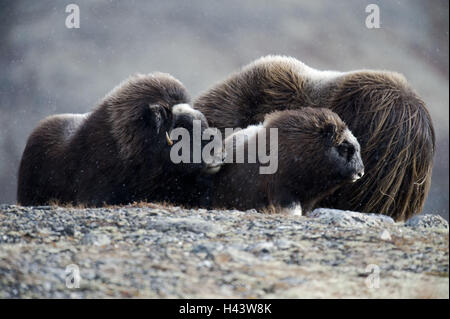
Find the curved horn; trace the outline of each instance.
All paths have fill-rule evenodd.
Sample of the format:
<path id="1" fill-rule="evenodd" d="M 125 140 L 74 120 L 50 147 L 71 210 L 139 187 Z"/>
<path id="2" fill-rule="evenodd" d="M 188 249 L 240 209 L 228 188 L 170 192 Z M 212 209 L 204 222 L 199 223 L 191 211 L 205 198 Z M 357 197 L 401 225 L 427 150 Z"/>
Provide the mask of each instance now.
<path id="1" fill-rule="evenodd" d="M 174 144 L 172 140 L 169 136 L 168 132 L 166 130 L 166 140 L 168 145 L 171 146 Z"/>

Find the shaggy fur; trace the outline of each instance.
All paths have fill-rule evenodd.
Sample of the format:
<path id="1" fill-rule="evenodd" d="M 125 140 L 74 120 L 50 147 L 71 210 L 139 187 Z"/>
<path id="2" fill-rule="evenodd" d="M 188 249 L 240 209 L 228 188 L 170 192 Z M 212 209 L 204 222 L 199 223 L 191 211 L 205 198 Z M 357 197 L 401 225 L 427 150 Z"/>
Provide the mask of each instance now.
<path id="1" fill-rule="evenodd" d="M 196 119 L 201 121 L 202 131 L 208 127 L 206 120 L 200 112 L 189 111 L 189 107 L 182 105 L 181 112 L 173 113 L 174 105 L 189 103 L 189 97 L 184 86 L 177 80 L 168 74 L 156 73 L 148 75 L 137 75 L 130 78 L 110 92 L 91 113 L 81 115 L 75 114 L 54 115 L 43 120 L 29 138 L 20 164 L 18 186 L 18 202 L 23 205 L 42 205 L 54 201 L 64 204 L 95 206 L 107 204 L 123 204 L 143 200 L 180 202 L 186 204 L 198 201 L 199 190 L 191 186 L 192 182 L 206 167 L 205 163 L 174 165 L 170 159 L 170 147 L 165 134 L 176 127 L 184 127 L 192 132 L 192 120 Z M 188 110 L 186 114 L 182 110 Z"/>
<path id="2" fill-rule="evenodd" d="M 278 128 L 278 170 L 273 174 L 260 174 L 259 169 L 261 162 L 251 163 L 246 159 L 244 163 L 235 163 L 225 164 L 217 175 L 213 175 L 214 183 L 212 190 L 212 206 L 222 208 L 248 209 L 253 208 L 266 208 L 272 206 L 284 208 L 300 207 L 307 212 L 312 210 L 318 201 L 335 190 L 341 185 L 360 178 L 363 174 L 364 168 L 360 155 L 360 147 L 357 141 L 337 114 L 327 109 L 315 108 L 305 108 L 301 110 L 292 110 L 275 112 L 267 115 L 263 124 L 234 134 L 228 137 L 226 141 L 227 149 L 227 156 L 232 156 L 236 149 L 243 148 L 246 155 L 248 145 L 251 140 L 256 141 L 258 135 L 265 131 L 268 138 L 270 128 Z M 239 142 L 234 136 L 248 132 L 248 139 L 244 142 Z M 269 147 L 269 139 L 266 137 L 266 147 Z"/>
<path id="3" fill-rule="evenodd" d="M 195 107 L 204 113 L 210 125 L 222 129 L 226 127 L 243 127 L 260 122 L 266 114 L 275 110 L 296 109 L 306 106 L 325 106 L 337 113 L 347 124 L 360 143 L 367 174 L 357 183 L 346 185 L 320 203 L 323 206 L 389 215 L 398 220 L 405 220 L 421 211 L 430 187 L 432 166 L 435 150 L 435 135 L 431 118 L 424 103 L 410 86 L 402 75 L 394 72 L 365 70 L 349 72 L 319 71 L 311 68 L 291 57 L 269 56 L 257 60 L 201 95 L 195 102 Z"/>

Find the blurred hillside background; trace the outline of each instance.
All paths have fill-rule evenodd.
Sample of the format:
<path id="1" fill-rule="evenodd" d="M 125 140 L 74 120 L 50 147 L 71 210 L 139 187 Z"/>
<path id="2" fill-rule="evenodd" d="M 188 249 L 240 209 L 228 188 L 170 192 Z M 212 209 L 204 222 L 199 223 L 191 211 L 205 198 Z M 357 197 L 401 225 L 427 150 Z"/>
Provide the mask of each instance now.
<path id="1" fill-rule="evenodd" d="M 0 203 L 13 203 L 16 199 L 17 170 L 27 137 L 42 118 L 55 113 L 81 113 L 89 111 L 107 92 L 132 73 L 159 71 L 168 72 L 182 81 L 194 97 L 238 68 L 263 55 L 272 54 L 292 55 L 314 68 L 345 71 L 363 68 L 394 70 L 404 74 L 428 105 L 437 133 L 437 149 L 431 190 L 424 211 L 439 214 L 448 220 L 449 212 L 449 23 L 447 0 L 423 1 L 406 0 L 372 1 L 351 0 L 341 1 L 260 1 L 229 0 L 225 1 L 60 1 L 54 0 L 24 1 L 0 1 Z M 381 29 L 366 29 L 366 7 L 371 2 L 380 6 Z M 70 2 L 80 6 L 80 29 L 67 29 L 65 8 Z"/>

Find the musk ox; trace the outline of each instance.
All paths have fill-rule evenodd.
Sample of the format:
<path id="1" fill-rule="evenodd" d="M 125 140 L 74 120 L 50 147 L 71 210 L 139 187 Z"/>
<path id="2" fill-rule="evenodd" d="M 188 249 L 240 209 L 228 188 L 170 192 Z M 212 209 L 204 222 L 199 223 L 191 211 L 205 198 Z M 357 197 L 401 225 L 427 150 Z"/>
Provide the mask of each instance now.
<path id="1" fill-rule="evenodd" d="M 66 114 L 50 116 L 41 122 L 28 139 L 19 168 L 17 200 L 21 205 L 41 205 L 54 201 L 65 204 L 96 206 L 107 204 L 125 204 L 136 201 L 168 201 L 185 204 L 196 203 L 201 192 L 191 185 L 196 178 L 210 169 L 217 169 L 217 163 L 207 164 L 203 162 L 174 164 L 170 158 L 171 139 L 169 133 L 176 128 L 184 128 L 192 132 L 193 120 L 198 120 L 202 131 L 208 128 L 208 123 L 203 115 L 189 106 L 189 96 L 183 85 L 169 74 L 155 73 L 147 75 L 139 74 L 131 77 L 110 92 L 92 112 L 85 114 Z"/>
<path id="2" fill-rule="evenodd" d="M 219 173 L 212 176 L 213 182 L 211 189 L 211 206 L 217 208 L 251 209 L 278 208 L 285 210 L 298 210 L 300 206 L 305 213 L 311 211 L 319 201 L 345 183 L 353 182 L 361 178 L 364 173 L 364 167 L 360 154 L 360 146 L 357 140 L 338 115 L 326 108 L 312 108 L 308 107 L 300 110 L 277 111 L 266 115 L 265 120 L 262 124 L 251 126 L 227 137 L 225 141 L 226 155 L 225 163 Z M 252 164 L 249 159 L 252 152 L 257 154 L 262 146 L 264 154 L 268 148 L 277 148 L 277 168 L 273 174 L 261 174 L 260 168 L 262 164 L 259 157 L 255 156 Z M 239 150 L 248 155 L 241 163 L 237 163 L 236 159 L 228 160 L 232 154 L 236 154 Z M 276 129 L 278 144 L 272 143 L 269 137 L 271 129 Z"/>
<path id="3" fill-rule="evenodd" d="M 423 101 L 407 82 L 403 75 L 387 71 L 362 70 L 347 72 L 323 71 L 316 70 L 291 57 L 269 56 L 258 59 L 199 96 L 194 103 L 195 108 L 200 110 L 206 117 L 210 125 L 222 129 L 229 127 L 245 127 L 260 122 L 266 114 L 276 110 L 298 109 L 307 106 L 315 107 L 319 106 L 326 107 L 337 113 L 345 122 L 361 144 L 363 160 L 368 173 L 356 183 L 345 185 L 323 200 L 320 205 L 330 207 L 383 214 L 391 216 L 397 220 L 404 220 L 420 212 L 424 204 L 430 186 L 433 161 L 435 150 L 435 135 L 431 118 Z"/>

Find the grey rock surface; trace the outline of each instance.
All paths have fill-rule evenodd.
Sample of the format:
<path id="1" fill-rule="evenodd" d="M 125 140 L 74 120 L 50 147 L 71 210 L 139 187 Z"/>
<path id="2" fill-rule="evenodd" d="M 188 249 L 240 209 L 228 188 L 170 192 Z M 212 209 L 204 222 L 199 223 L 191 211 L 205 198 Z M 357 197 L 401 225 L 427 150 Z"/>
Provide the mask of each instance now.
<path id="1" fill-rule="evenodd" d="M 252 211 L 193 210 L 149 204 L 143 205 L 90 209 L 43 207 L 0 206 L 0 298 L 207 298 L 449 298 L 449 284 L 448 223 L 437 216 L 421 215 L 405 223 L 396 223 L 388 217 L 327 209 L 317 209 L 308 216 L 267 215 Z M 74 269 L 79 271 L 79 287 L 74 286 Z"/>
<path id="2" fill-rule="evenodd" d="M 337 210 L 338 209 L 318 208 L 312 212 L 307 216 L 318 218 L 323 223 L 331 225 L 350 227 L 381 227 L 386 226 L 389 224 L 393 224 L 394 220 L 390 217 L 384 215 L 374 214 L 362 214 L 358 212 Z"/>
<path id="3" fill-rule="evenodd" d="M 438 228 L 446 230 L 448 230 L 449 226 L 447 221 L 440 216 L 438 215 L 424 214 L 422 215 L 414 216 L 405 223 L 406 226 L 414 227 L 415 228 L 419 227 L 426 228 Z"/>

